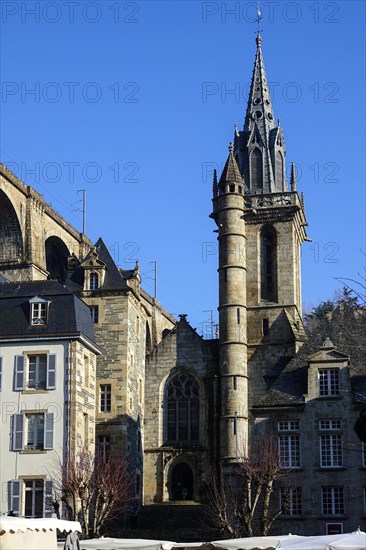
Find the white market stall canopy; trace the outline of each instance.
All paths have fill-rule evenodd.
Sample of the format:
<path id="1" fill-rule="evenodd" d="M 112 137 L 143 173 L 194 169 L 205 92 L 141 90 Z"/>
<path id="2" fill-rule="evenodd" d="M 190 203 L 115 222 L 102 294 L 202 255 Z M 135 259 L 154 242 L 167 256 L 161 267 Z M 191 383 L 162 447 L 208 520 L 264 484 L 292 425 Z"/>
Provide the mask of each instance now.
<path id="1" fill-rule="evenodd" d="M 293 540 L 286 540 L 280 541 L 277 547 L 277 550 L 366 550 L 366 533 L 359 530 L 355 531 L 356 532 L 335 535 L 331 535 L 308 537 L 298 537 Z"/>
<path id="2" fill-rule="evenodd" d="M 1 550 L 57 550 L 57 540 L 56 531 L 66 532 L 81 531 L 81 527 L 79 522 L 72 522 L 50 518 L 30 519 L 6 516 L 0 516 L 0 546 Z"/>
<path id="3" fill-rule="evenodd" d="M 80 550 L 174 550 L 178 549 L 183 550 L 206 549 L 207 547 L 202 543 L 177 543 L 168 541 L 164 541 L 141 539 L 125 539 L 102 537 L 98 539 L 80 540 Z M 63 550 L 63 543 L 58 542 L 58 550 Z"/>
<path id="4" fill-rule="evenodd" d="M 207 543 L 207 547 L 211 550 L 217 549 L 218 550 L 256 550 L 275 549 L 280 541 L 289 539 L 294 540 L 298 539 L 299 537 L 291 535 L 284 535 L 282 536 L 276 536 L 248 537 L 244 538 L 214 541 L 210 543 Z"/>

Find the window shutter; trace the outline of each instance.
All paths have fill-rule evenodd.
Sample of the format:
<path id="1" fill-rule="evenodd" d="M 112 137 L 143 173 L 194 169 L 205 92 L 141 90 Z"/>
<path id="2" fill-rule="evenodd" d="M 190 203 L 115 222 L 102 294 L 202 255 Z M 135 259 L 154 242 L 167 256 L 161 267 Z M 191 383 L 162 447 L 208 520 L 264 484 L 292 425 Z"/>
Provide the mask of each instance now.
<path id="1" fill-rule="evenodd" d="M 0 392 L 2 389 L 2 357 L 0 357 Z"/>
<path id="2" fill-rule="evenodd" d="M 14 414 L 12 417 L 12 451 L 18 451 L 23 449 L 23 441 L 24 419 L 24 414 Z"/>
<path id="3" fill-rule="evenodd" d="M 44 483 L 44 507 L 43 514 L 45 518 L 51 518 L 54 510 L 53 507 L 53 481 L 51 480 L 45 480 Z"/>
<path id="4" fill-rule="evenodd" d="M 45 450 L 49 450 L 53 449 L 54 443 L 54 414 L 52 413 L 45 413 L 44 418 L 44 448 Z"/>
<path id="5" fill-rule="evenodd" d="M 20 512 L 21 484 L 21 480 L 9 480 L 8 483 L 8 512 L 12 511 L 16 516 L 20 516 Z"/>
<path id="6" fill-rule="evenodd" d="M 15 356 L 15 372 L 14 389 L 17 390 L 23 390 L 24 388 L 25 365 L 24 357 L 23 355 L 18 355 L 20 356 Z"/>
<path id="7" fill-rule="evenodd" d="M 48 357 L 47 368 L 47 389 L 55 389 L 56 387 L 56 355 L 51 353 Z"/>

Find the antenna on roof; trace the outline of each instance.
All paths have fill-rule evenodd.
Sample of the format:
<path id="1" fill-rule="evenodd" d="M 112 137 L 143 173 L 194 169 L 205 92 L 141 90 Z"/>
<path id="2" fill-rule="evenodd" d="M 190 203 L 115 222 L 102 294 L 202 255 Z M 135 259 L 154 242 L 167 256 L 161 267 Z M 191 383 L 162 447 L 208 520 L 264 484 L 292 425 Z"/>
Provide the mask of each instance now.
<path id="1" fill-rule="evenodd" d="M 86 190 L 84 189 L 80 189 L 82 190 L 77 190 L 77 193 L 82 193 L 82 199 L 79 201 L 77 202 L 79 203 L 82 202 L 82 209 L 78 208 L 76 209 L 82 212 L 82 233 L 85 234 L 86 214 Z M 76 204 L 78 204 L 77 203 L 73 203 Z"/>

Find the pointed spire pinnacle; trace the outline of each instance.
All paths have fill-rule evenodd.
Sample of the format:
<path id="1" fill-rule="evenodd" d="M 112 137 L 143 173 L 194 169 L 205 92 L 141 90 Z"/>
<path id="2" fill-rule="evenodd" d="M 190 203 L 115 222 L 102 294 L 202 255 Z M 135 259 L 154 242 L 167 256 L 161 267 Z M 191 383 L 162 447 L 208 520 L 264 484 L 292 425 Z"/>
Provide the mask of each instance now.
<path id="1" fill-rule="evenodd" d="M 275 120 L 269 91 L 269 87 L 266 74 L 261 46 L 262 42 L 262 38 L 259 31 L 256 38 L 257 48 L 248 103 L 246 113 L 244 129 L 249 132 L 256 122 L 262 134 L 268 135 L 269 130 L 275 127 Z"/>
<path id="2" fill-rule="evenodd" d="M 291 191 L 296 191 L 296 187 L 297 183 L 296 178 L 296 173 L 295 166 L 294 162 L 292 162 L 291 167 L 291 179 L 290 181 Z"/>
<path id="3" fill-rule="evenodd" d="M 218 186 L 217 177 L 217 173 L 216 169 L 214 169 L 213 180 L 213 196 L 216 197 L 218 193 Z"/>
<path id="4" fill-rule="evenodd" d="M 230 183 L 236 183 L 242 186 L 243 184 L 243 179 L 240 172 L 237 162 L 234 156 L 234 146 L 232 142 L 230 142 L 229 147 L 229 155 L 220 178 L 219 185 Z"/>

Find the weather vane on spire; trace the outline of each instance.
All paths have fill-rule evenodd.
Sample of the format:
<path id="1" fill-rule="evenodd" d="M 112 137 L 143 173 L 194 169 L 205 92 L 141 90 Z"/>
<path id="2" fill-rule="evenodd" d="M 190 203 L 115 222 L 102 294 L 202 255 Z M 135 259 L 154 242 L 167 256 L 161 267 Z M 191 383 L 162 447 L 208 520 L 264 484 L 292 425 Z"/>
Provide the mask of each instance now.
<path id="1" fill-rule="evenodd" d="M 260 5 L 260 1 L 258 0 L 257 9 L 257 16 L 255 20 L 257 23 L 257 36 L 259 36 L 262 29 L 260 29 L 260 22 L 263 17 L 262 16 Z"/>

